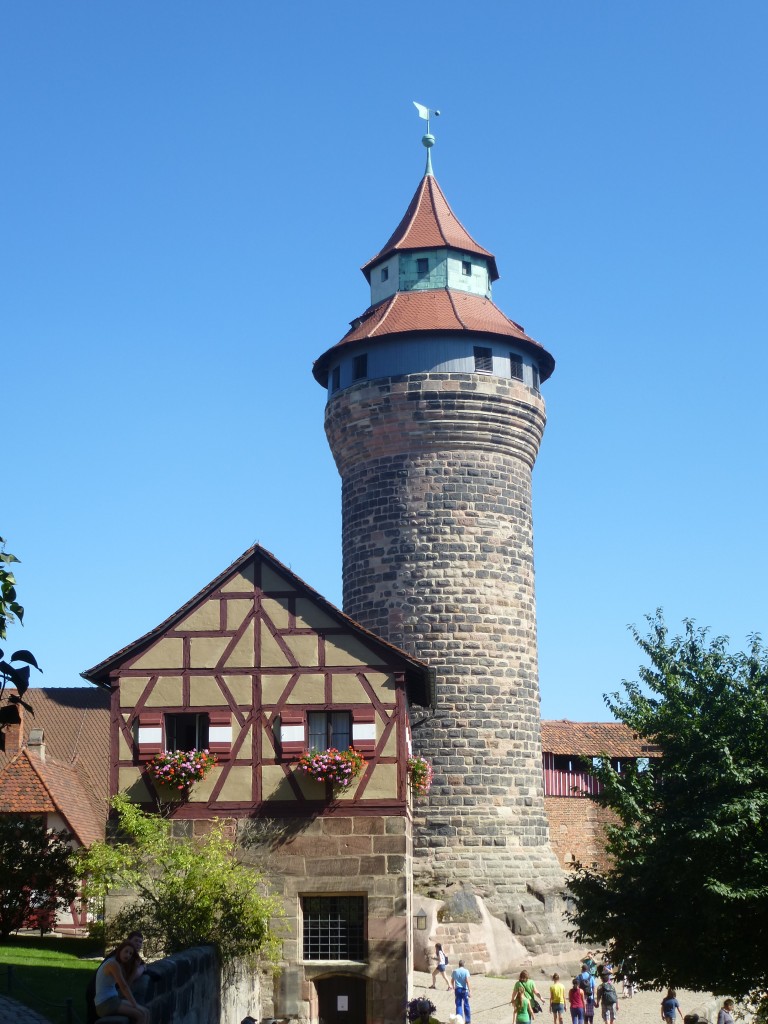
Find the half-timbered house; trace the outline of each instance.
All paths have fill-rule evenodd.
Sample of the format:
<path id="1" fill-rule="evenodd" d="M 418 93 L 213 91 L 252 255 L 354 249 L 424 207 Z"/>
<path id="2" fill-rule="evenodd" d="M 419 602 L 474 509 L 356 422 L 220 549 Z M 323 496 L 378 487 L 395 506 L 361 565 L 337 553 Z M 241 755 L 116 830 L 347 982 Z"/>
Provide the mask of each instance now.
<path id="1" fill-rule="evenodd" d="M 154 630 L 83 674 L 90 681 L 111 690 L 111 792 L 124 791 L 146 808 L 168 803 L 179 830 L 200 831 L 212 817 L 230 819 L 240 828 L 271 836 L 271 880 L 283 897 L 286 915 L 285 962 L 272 1006 L 261 1008 L 275 1014 L 328 1022 L 362 1020 L 378 1024 L 401 1021 L 411 959 L 411 810 L 407 763 L 410 752 L 410 707 L 433 705 L 433 679 L 427 666 L 368 632 L 324 599 L 262 547 L 256 546 Z M 181 794 L 154 782 L 146 768 L 159 751 L 192 748 L 214 751 L 218 762 L 206 777 Z M 299 759 L 308 749 L 351 748 L 365 755 L 365 769 L 344 789 L 300 771 Z"/>

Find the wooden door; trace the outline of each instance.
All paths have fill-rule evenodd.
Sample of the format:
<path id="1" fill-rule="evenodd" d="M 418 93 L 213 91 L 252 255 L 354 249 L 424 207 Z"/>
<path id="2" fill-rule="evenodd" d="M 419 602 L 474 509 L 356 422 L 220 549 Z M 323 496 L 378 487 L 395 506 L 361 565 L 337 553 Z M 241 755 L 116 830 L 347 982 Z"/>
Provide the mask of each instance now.
<path id="1" fill-rule="evenodd" d="M 366 1001 L 366 978 L 341 975 L 334 975 L 329 977 L 318 979 L 315 983 L 318 999 L 318 1024 L 367 1024 Z"/>

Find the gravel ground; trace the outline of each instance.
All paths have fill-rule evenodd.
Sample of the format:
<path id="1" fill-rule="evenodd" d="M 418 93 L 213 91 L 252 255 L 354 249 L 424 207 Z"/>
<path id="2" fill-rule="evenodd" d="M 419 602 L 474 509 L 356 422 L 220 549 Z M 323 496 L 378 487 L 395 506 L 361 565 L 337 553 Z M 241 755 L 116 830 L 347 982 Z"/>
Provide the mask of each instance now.
<path id="1" fill-rule="evenodd" d="M 470 983 L 472 995 L 470 1001 L 473 1024 L 512 1024 L 512 1009 L 510 1002 L 514 980 L 474 976 Z M 665 992 L 637 992 L 632 999 L 621 998 L 621 986 L 619 982 L 619 1010 L 616 1024 L 661 1024 L 660 1002 Z M 447 1021 L 449 1016 L 455 1012 L 453 994 L 445 989 L 445 983 L 438 977 L 436 990 L 430 990 L 431 974 L 414 972 L 412 979 L 414 996 L 426 995 L 437 1007 L 436 1017 L 441 1022 Z M 696 1013 L 714 1022 L 720 1003 L 716 998 L 707 994 L 677 990 L 677 995 L 683 1014 Z M 537 1024 L 552 1024 L 552 1015 L 548 1012 L 547 1005 L 549 980 L 543 977 L 535 979 L 539 989 L 545 997 L 545 1012 L 536 1017 Z M 564 1024 L 570 1024 L 570 1014 L 566 1011 Z M 595 1024 L 600 1020 L 596 1015 Z"/>

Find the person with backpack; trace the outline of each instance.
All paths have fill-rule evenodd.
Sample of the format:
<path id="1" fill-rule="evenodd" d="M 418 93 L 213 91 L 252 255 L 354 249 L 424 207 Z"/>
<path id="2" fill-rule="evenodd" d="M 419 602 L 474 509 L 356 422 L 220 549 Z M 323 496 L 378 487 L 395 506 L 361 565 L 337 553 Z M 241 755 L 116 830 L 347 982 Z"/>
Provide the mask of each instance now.
<path id="1" fill-rule="evenodd" d="M 666 997 L 662 1000 L 661 1007 L 661 1016 L 665 1024 L 675 1024 L 676 1012 L 683 1018 L 683 1015 L 677 999 L 675 989 L 669 988 Z"/>
<path id="2" fill-rule="evenodd" d="M 436 978 L 438 973 L 443 977 L 447 989 L 450 990 L 451 986 L 446 975 L 446 969 L 449 962 L 447 956 L 443 950 L 441 943 L 436 943 L 435 950 L 436 966 L 432 972 L 432 985 L 428 987 L 432 989 L 436 989 Z"/>
<path id="3" fill-rule="evenodd" d="M 578 977 L 574 977 L 571 988 L 568 993 L 568 999 L 572 1020 L 572 1024 L 584 1024 L 585 1004 L 585 998 L 584 993 L 580 985 Z"/>
<path id="4" fill-rule="evenodd" d="M 602 975 L 602 983 L 598 988 L 595 999 L 596 1003 L 599 1003 L 601 1008 L 601 1014 L 604 1024 L 613 1024 L 619 1007 L 617 990 L 611 980 L 611 975 L 607 972 Z"/>
<path id="5" fill-rule="evenodd" d="M 594 977 L 590 971 L 586 961 L 582 963 L 582 970 L 578 977 L 579 986 L 584 994 L 585 998 L 585 1007 L 587 998 L 591 995 L 594 999 L 595 987 Z"/>

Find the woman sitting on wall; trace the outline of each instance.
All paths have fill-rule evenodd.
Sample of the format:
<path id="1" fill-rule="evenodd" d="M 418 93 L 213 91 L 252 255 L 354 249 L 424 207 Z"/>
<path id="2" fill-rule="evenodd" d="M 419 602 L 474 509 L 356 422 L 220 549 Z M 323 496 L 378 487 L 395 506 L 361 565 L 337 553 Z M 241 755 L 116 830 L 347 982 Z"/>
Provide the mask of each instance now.
<path id="1" fill-rule="evenodd" d="M 139 1024 L 149 1024 L 150 1017 L 148 1009 L 138 1004 L 126 979 L 126 975 L 131 975 L 138 953 L 132 942 L 124 941 L 116 948 L 114 955 L 105 960 L 97 971 L 94 1002 L 97 1018 L 113 1015 L 122 1015 Z"/>

